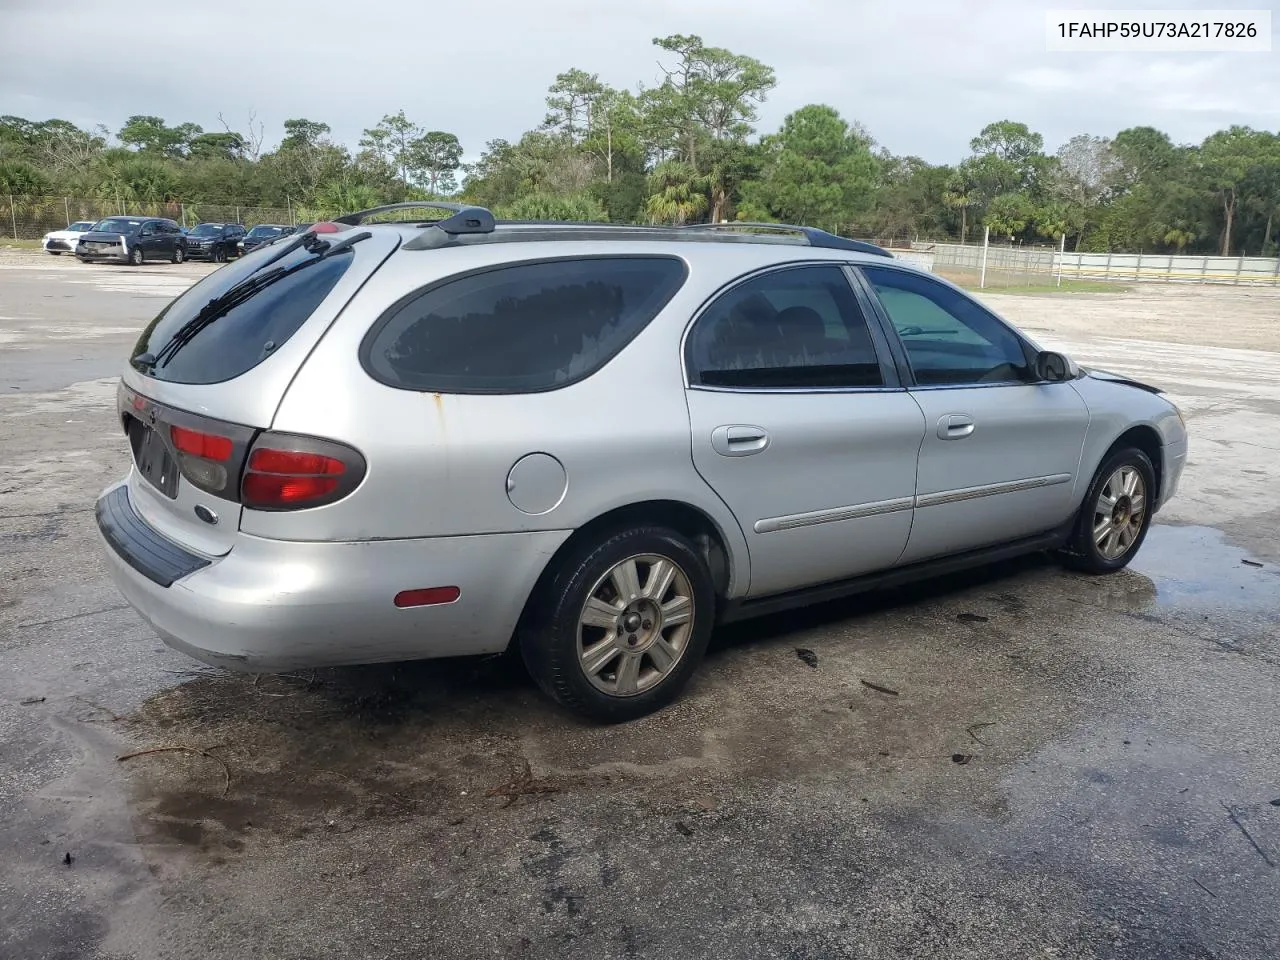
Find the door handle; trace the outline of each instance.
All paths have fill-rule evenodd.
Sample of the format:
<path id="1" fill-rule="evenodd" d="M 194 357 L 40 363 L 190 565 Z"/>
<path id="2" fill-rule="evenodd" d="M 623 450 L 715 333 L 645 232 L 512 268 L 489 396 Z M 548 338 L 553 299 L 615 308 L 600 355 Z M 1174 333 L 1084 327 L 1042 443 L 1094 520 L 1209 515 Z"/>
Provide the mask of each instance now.
<path id="1" fill-rule="evenodd" d="M 713 431 L 711 440 L 714 451 L 724 456 L 745 456 L 761 452 L 769 446 L 769 436 L 763 428 L 750 425 L 727 425 L 718 427 Z"/>
<path id="2" fill-rule="evenodd" d="M 941 440 L 952 440 L 967 437 L 974 433 L 977 425 L 972 418 L 963 414 L 949 414 L 941 417 L 938 422 L 937 434 Z"/>

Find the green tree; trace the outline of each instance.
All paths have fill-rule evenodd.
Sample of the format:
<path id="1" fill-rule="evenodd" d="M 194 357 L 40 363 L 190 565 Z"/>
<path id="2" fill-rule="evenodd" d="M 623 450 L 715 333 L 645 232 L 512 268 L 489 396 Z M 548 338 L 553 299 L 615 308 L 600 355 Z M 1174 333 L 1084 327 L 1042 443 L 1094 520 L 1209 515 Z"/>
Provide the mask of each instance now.
<path id="1" fill-rule="evenodd" d="M 525 196 L 499 209 L 500 214 L 506 218 L 516 220 L 542 220 L 584 222 L 607 222 L 609 218 L 607 212 L 598 200 L 586 193 L 564 196 L 535 193 Z"/>
<path id="2" fill-rule="evenodd" d="M 970 169 L 963 162 L 947 179 L 942 199 L 946 206 L 953 210 L 958 210 L 960 214 L 960 243 L 965 243 L 968 231 L 967 224 L 968 210 L 978 204 L 977 185 Z"/>
<path id="3" fill-rule="evenodd" d="M 456 135 L 442 131 L 428 131 L 413 141 L 410 146 L 410 162 L 416 182 L 421 182 L 432 195 L 451 194 L 457 190 L 456 171 L 460 168 L 463 149 Z"/>
<path id="4" fill-rule="evenodd" d="M 864 133 L 846 122 L 833 107 L 822 105 L 807 105 L 787 116 L 779 133 L 765 139 L 763 147 L 763 168 L 761 176 L 744 187 L 744 197 L 783 221 L 836 228 L 866 210 L 876 183 L 877 167 Z"/>
<path id="5" fill-rule="evenodd" d="M 176 158 L 186 156 L 192 139 L 203 133 L 202 127 L 193 123 L 184 123 L 169 128 L 160 117 L 148 115 L 134 115 L 129 118 L 117 135 L 120 142 L 140 152 L 161 156 Z"/>
<path id="6" fill-rule="evenodd" d="M 359 145 L 367 151 L 370 157 L 391 170 L 404 186 L 410 184 L 415 156 L 415 144 L 423 135 L 422 129 L 408 120 L 403 109 L 394 114 L 388 114 L 374 127 L 364 130 Z"/>
<path id="7" fill-rule="evenodd" d="M 699 170 L 699 149 L 705 141 L 746 137 L 758 117 L 758 108 L 776 84 L 775 72 L 758 60 L 720 48 L 706 46 L 698 35 L 675 35 L 654 39 L 654 44 L 675 57 L 674 63 L 659 64 L 666 78 L 659 86 L 640 92 L 649 145 L 661 157 L 674 155 Z"/>
<path id="8" fill-rule="evenodd" d="M 1215 191 L 1222 205 L 1224 223 L 1221 235 L 1220 254 L 1229 257 L 1232 247 L 1232 237 L 1242 186 L 1253 169 L 1262 161 L 1262 140 L 1257 132 L 1248 127 L 1237 125 L 1211 135 L 1201 144 L 1197 157 L 1197 167 L 1211 189 Z"/>
<path id="9" fill-rule="evenodd" d="M 693 222 L 709 208 L 705 180 L 691 164 L 678 160 L 668 160 L 657 165 L 650 177 L 650 193 L 646 202 L 646 211 L 652 221 L 681 225 Z"/>

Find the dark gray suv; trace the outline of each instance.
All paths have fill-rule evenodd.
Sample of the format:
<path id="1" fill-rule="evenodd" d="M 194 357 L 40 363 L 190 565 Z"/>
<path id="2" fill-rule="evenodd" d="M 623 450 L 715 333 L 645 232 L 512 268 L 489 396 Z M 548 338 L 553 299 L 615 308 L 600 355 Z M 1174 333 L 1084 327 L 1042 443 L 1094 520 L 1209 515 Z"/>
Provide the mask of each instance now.
<path id="1" fill-rule="evenodd" d="M 187 257 L 187 240 L 178 224 L 172 219 L 125 216 L 105 218 L 95 224 L 92 230 L 82 235 L 75 249 L 76 256 L 83 262 L 105 261 L 139 265 L 149 260 L 162 260 L 181 264 Z"/>

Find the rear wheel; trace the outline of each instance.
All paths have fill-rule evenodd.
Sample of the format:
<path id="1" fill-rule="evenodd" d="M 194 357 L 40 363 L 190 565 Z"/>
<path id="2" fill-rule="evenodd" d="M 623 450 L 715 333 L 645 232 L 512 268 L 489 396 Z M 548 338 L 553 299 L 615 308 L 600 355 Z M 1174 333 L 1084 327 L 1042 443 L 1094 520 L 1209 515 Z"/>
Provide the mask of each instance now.
<path id="1" fill-rule="evenodd" d="M 712 629 L 715 595 L 706 561 L 685 537 L 667 528 L 645 527 L 621 531 L 596 544 L 585 546 L 566 557 L 544 584 L 519 638 L 521 653 L 535 681 L 560 704 L 586 717 L 607 722 L 623 722 L 654 712 L 676 698 L 703 657 Z"/>
<path id="2" fill-rule="evenodd" d="M 1138 448 L 1122 448 L 1107 457 L 1097 471 L 1081 508 L 1066 555 L 1067 562 L 1074 568 L 1093 573 L 1109 573 L 1126 567 L 1143 543 L 1150 525 L 1155 487 L 1154 469 L 1148 456 Z"/>
<path id="3" fill-rule="evenodd" d="M 185 258 L 185 250 L 180 246 L 175 246 L 173 256 L 172 254 L 171 262 L 175 264 L 180 264 L 184 262 Z"/>

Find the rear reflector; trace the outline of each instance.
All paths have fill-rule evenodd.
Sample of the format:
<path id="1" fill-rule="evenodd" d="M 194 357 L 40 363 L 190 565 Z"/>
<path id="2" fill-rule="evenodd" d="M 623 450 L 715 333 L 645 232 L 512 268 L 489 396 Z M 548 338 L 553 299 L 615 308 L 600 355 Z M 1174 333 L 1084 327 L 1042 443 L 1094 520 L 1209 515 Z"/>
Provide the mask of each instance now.
<path id="1" fill-rule="evenodd" d="M 233 450 L 233 441 L 229 438 L 172 425 L 170 432 L 172 442 L 178 451 L 197 457 L 220 462 L 226 461 L 231 457 Z"/>
<path id="2" fill-rule="evenodd" d="M 401 608 L 452 603 L 460 597 L 460 589 L 456 586 L 444 586 L 442 587 L 423 588 L 402 591 L 395 596 L 394 602 L 397 607 Z"/>

